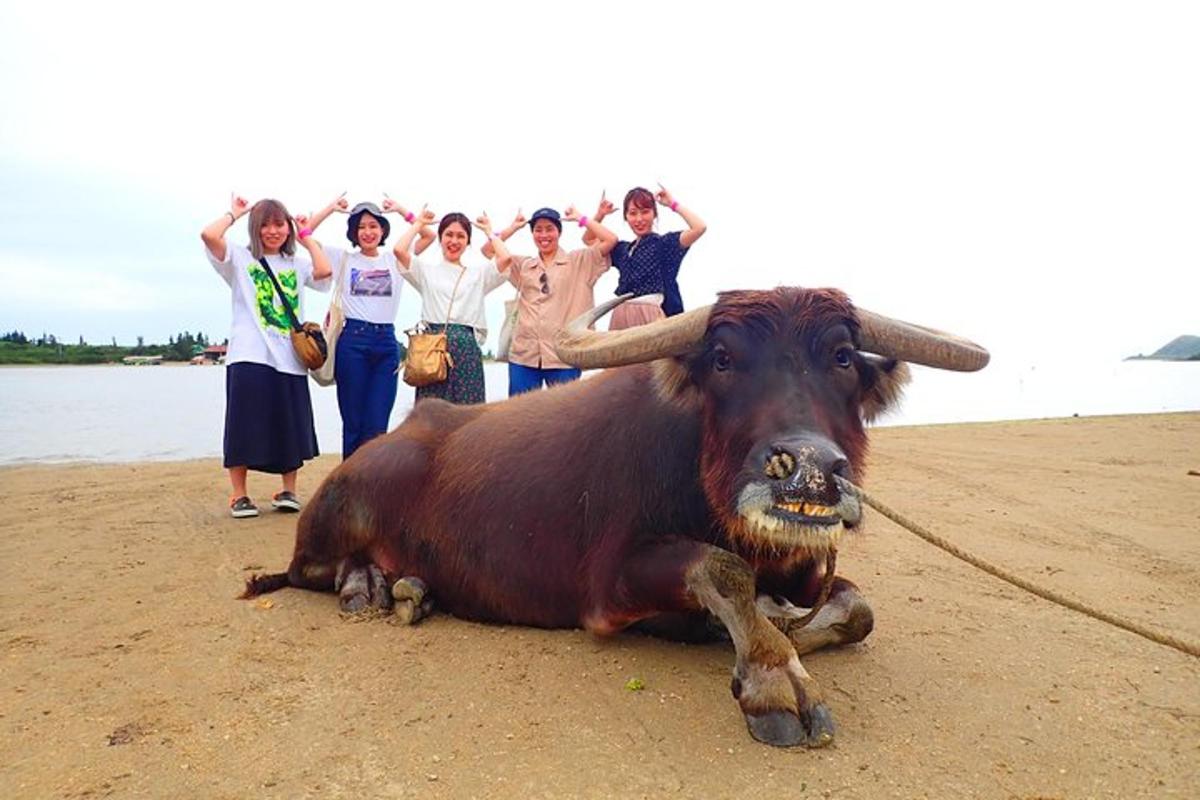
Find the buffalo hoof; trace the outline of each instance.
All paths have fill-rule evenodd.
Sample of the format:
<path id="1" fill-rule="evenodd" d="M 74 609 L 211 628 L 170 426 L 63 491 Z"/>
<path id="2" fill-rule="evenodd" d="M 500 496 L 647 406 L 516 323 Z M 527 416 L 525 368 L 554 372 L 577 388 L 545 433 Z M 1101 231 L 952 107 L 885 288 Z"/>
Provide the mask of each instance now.
<path id="1" fill-rule="evenodd" d="M 409 576 L 397 580 L 392 587 L 392 596 L 395 601 L 395 613 L 397 621 L 401 624 L 412 625 L 431 614 L 433 607 L 432 597 L 428 596 L 428 587 L 420 578 Z"/>
<path id="2" fill-rule="evenodd" d="M 778 747 L 791 747 L 806 743 L 807 739 L 807 732 L 799 718 L 790 712 L 782 711 L 771 711 L 760 715 L 746 713 L 745 717 L 750 734 L 758 741 Z"/>
<path id="3" fill-rule="evenodd" d="M 356 614 L 372 608 L 387 613 L 393 608 L 392 596 L 387 587 L 386 579 L 381 570 L 373 563 L 363 567 L 356 567 L 346 570 L 341 577 L 339 593 L 339 606 L 343 613 Z"/>
<path id="4" fill-rule="evenodd" d="M 811 748 L 824 747 L 832 743 L 835 737 L 835 727 L 831 713 L 825 704 L 821 703 L 808 708 L 804 714 L 807 733 L 806 745 Z"/>
<path id="5" fill-rule="evenodd" d="M 823 747 L 831 744 L 834 738 L 834 724 L 827 706 L 819 704 L 805 711 L 802 719 L 789 711 L 776 710 L 760 714 L 745 714 L 748 729 L 753 738 L 763 743 L 779 747 L 790 747 L 805 745 L 811 748 Z"/>

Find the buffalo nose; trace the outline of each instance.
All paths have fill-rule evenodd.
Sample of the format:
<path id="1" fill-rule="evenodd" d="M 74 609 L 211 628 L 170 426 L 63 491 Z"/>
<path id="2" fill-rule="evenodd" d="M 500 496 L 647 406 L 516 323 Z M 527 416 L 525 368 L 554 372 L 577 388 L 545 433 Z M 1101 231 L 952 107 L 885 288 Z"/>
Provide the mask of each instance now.
<path id="1" fill-rule="evenodd" d="M 846 476 L 849 468 L 848 460 L 838 447 L 829 442 L 802 439 L 793 441 L 778 443 L 771 448 L 765 460 L 764 473 L 768 478 L 786 484 L 788 489 L 797 490 L 813 498 L 821 496 L 832 497 L 837 495 L 838 491 L 833 479 L 834 475 Z"/>

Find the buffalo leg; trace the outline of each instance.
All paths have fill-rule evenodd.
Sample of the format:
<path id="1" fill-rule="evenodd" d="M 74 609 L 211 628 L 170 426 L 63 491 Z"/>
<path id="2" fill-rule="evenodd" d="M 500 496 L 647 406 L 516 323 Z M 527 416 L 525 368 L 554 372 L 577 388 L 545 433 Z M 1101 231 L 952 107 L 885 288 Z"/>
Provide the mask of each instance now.
<path id="1" fill-rule="evenodd" d="M 788 638 L 760 611 L 755 602 L 755 573 L 745 560 L 725 550 L 696 542 L 673 542 L 633 555 L 623 566 L 614 596 L 622 598 L 621 605 L 587 625 L 601 631 L 614 627 L 614 621 L 627 623 L 665 612 L 706 609 L 721 619 L 736 649 L 731 689 L 754 739 L 778 746 L 824 746 L 833 740 L 834 726 L 820 687 L 805 670 Z"/>
<path id="2" fill-rule="evenodd" d="M 784 598 L 760 595 L 756 604 L 787 636 L 800 656 L 824 647 L 841 645 L 861 641 L 872 631 L 874 624 L 873 612 L 855 584 L 840 577 L 835 577 L 826 603 L 806 625 L 800 619 L 808 614 L 809 609 L 793 605 Z"/>

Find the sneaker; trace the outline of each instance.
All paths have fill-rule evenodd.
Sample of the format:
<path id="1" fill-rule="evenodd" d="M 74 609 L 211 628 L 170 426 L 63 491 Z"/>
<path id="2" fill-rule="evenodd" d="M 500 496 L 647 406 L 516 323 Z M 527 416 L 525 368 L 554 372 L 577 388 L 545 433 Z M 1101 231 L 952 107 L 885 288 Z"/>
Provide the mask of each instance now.
<path id="1" fill-rule="evenodd" d="M 274 495 L 272 502 L 272 507 L 277 510 L 283 512 L 291 513 L 299 511 L 301 507 L 298 498 L 291 491 L 282 491 Z"/>
<path id="2" fill-rule="evenodd" d="M 246 495 L 232 500 L 230 506 L 230 513 L 233 518 L 240 518 L 255 517 L 259 515 L 259 511 L 257 507 Z"/>

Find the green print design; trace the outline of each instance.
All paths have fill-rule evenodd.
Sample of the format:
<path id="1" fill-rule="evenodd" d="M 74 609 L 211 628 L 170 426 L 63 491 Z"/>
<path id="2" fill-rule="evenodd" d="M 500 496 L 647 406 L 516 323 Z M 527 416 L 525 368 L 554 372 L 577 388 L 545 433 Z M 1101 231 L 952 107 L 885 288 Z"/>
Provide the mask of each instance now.
<path id="1" fill-rule="evenodd" d="M 249 273 L 256 290 L 256 303 L 260 324 L 267 329 L 275 329 L 283 333 L 290 333 L 291 323 L 286 311 L 279 302 L 278 295 L 270 278 L 264 269 L 257 263 L 251 263 L 249 267 Z M 296 310 L 298 302 L 297 277 L 295 270 L 289 271 L 277 271 L 276 276 L 291 307 Z"/>

